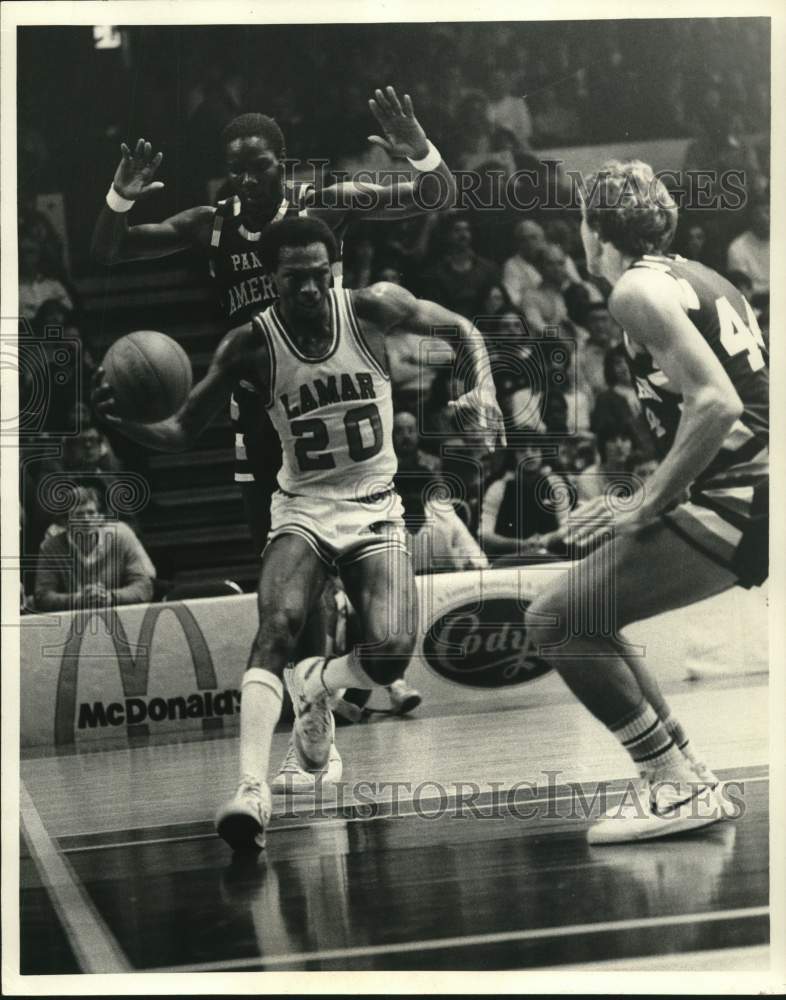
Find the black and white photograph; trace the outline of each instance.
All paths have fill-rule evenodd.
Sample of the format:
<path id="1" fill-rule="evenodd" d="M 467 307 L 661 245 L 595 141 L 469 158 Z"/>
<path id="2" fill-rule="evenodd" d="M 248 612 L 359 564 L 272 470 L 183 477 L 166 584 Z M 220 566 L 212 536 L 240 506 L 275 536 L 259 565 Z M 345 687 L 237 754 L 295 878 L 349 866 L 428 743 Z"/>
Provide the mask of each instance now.
<path id="1" fill-rule="evenodd" d="M 128 1 L 84 4 L 8 3 L 2 6 L 2 420 L 2 989 L 10 995 L 205 993 L 779 993 L 786 990 L 784 939 L 783 518 L 768 516 L 783 484 L 783 441 L 770 442 L 771 282 L 776 324 L 784 325 L 783 69 L 786 11 L 778 5 L 436 4 L 297 6 Z M 776 331 L 772 369 L 782 377 L 783 346 Z M 785 407 L 774 392 L 773 424 L 783 432 Z"/>

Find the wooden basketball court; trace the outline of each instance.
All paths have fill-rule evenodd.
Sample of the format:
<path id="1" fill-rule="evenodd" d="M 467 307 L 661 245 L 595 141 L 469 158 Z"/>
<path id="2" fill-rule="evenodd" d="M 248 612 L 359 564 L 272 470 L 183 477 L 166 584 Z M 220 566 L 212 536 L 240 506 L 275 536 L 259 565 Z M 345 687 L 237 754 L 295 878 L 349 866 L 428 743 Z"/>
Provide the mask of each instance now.
<path id="1" fill-rule="evenodd" d="M 236 783 L 237 735 L 220 735 L 80 750 L 63 756 L 28 755 L 22 760 L 21 973 L 575 969 L 760 970 L 767 968 L 769 935 L 767 689 L 764 677 L 667 685 L 671 705 L 720 777 L 728 781 L 738 817 L 698 832 L 637 845 L 590 848 L 585 840 L 588 817 L 597 813 L 600 781 L 609 803 L 623 794 L 631 765 L 614 740 L 565 692 L 545 696 L 538 706 L 490 712 L 425 704 L 414 719 L 388 719 L 338 729 L 338 741 L 345 763 L 343 785 L 316 798 L 275 799 L 267 850 L 253 859 L 234 859 L 213 831 L 212 814 Z M 275 738 L 273 762 L 277 764 L 287 745 L 283 730 Z"/>

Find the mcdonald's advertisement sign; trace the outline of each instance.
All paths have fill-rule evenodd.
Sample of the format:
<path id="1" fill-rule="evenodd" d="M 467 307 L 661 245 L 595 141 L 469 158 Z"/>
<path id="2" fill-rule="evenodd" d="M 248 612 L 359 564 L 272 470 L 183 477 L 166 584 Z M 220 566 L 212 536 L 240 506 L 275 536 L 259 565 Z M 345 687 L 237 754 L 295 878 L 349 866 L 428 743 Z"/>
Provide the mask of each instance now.
<path id="1" fill-rule="evenodd" d="M 155 734 L 160 732 L 219 729 L 237 725 L 240 708 L 240 683 L 257 626 L 256 597 L 234 597 L 137 606 L 24 618 L 21 633 L 21 741 L 23 746 L 44 745 L 63 747 L 88 741 Z"/>

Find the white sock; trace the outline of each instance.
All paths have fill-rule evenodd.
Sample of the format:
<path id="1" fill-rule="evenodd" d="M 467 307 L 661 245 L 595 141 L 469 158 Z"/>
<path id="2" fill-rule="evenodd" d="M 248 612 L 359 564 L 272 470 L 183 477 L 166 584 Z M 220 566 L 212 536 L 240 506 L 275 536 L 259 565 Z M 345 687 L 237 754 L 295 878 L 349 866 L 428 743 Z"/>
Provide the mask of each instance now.
<path id="1" fill-rule="evenodd" d="M 241 684 L 240 742 L 240 779 L 247 778 L 263 782 L 267 780 L 270 754 L 273 733 L 281 713 L 283 697 L 283 686 L 281 680 L 271 672 L 258 667 L 247 669 Z"/>
<path id="2" fill-rule="evenodd" d="M 367 690 L 384 686 L 372 680 L 362 668 L 353 650 L 342 656 L 329 659 L 324 667 L 320 663 L 306 678 L 304 684 L 304 692 L 307 698 L 312 699 L 329 692 L 331 694 L 336 694 L 343 689 L 352 688 Z"/>

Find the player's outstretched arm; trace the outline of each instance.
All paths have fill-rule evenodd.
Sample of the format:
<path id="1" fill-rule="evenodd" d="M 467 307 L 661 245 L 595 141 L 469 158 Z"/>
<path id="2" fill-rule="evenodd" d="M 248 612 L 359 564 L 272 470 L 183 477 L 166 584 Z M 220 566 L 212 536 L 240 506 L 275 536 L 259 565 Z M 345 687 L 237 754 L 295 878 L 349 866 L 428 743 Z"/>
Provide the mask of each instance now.
<path id="1" fill-rule="evenodd" d="M 473 389 L 451 403 L 457 412 L 469 415 L 481 433 L 486 446 L 493 451 L 497 444 L 506 445 L 503 416 L 498 404 L 490 361 L 482 335 L 469 320 L 431 301 L 419 299 L 400 286 L 383 282 L 355 292 L 353 299 L 358 316 L 378 326 L 386 332 L 403 326 L 408 332 L 443 338 L 456 331 L 472 363 Z"/>
<path id="2" fill-rule="evenodd" d="M 625 274 L 615 287 L 609 302 L 610 311 L 634 342 L 646 348 L 657 365 L 668 378 L 670 391 L 681 394 L 683 401 L 682 411 L 673 446 L 646 485 L 645 510 L 655 516 L 681 496 L 717 455 L 728 433 L 743 411 L 743 404 L 722 365 L 683 307 L 677 283 L 668 275 L 646 269 L 632 269 Z"/>
<path id="3" fill-rule="evenodd" d="M 369 141 L 383 149 L 394 159 L 408 159 L 417 174 L 413 182 L 403 177 L 383 184 L 370 181 L 356 180 L 334 184 L 311 196 L 314 204 L 309 213 L 320 217 L 334 228 L 348 213 L 361 215 L 365 219 L 404 218 L 428 211 L 435 211 L 454 207 L 457 195 L 456 181 L 440 154 L 426 136 L 415 115 L 410 95 L 405 94 L 400 102 L 394 87 L 388 86 L 385 90 L 377 89 L 368 104 L 384 135 L 369 135 Z"/>
<path id="4" fill-rule="evenodd" d="M 160 422 L 147 424 L 123 419 L 115 412 L 113 388 L 106 380 L 104 369 L 98 368 L 93 379 L 91 402 L 97 415 L 109 425 L 132 440 L 152 450 L 170 452 L 184 451 L 190 448 L 215 416 L 227 406 L 233 386 L 238 378 L 238 371 L 244 364 L 248 366 L 253 335 L 250 323 L 230 331 L 220 343 L 204 378 L 192 388 L 183 406 L 172 416 Z"/>
<path id="5" fill-rule="evenodd" d="M 90 252 L 96 261 L 109 265 L 127 261 L 158 258 L 189 248 L 200 242 L 200 237 L 212 220 L 214 210 L 207 205 L 186 210 L 159 223 L 129 226 L 129 213 L 137 201 L 163 188 L 163 182 L 153 180 L 163 158 L 161 151 L 153 155 L 151 143 L 139 138 L 133 153 L 124 142 L 121 146 L 121 159 L 93 232 Z"/>

